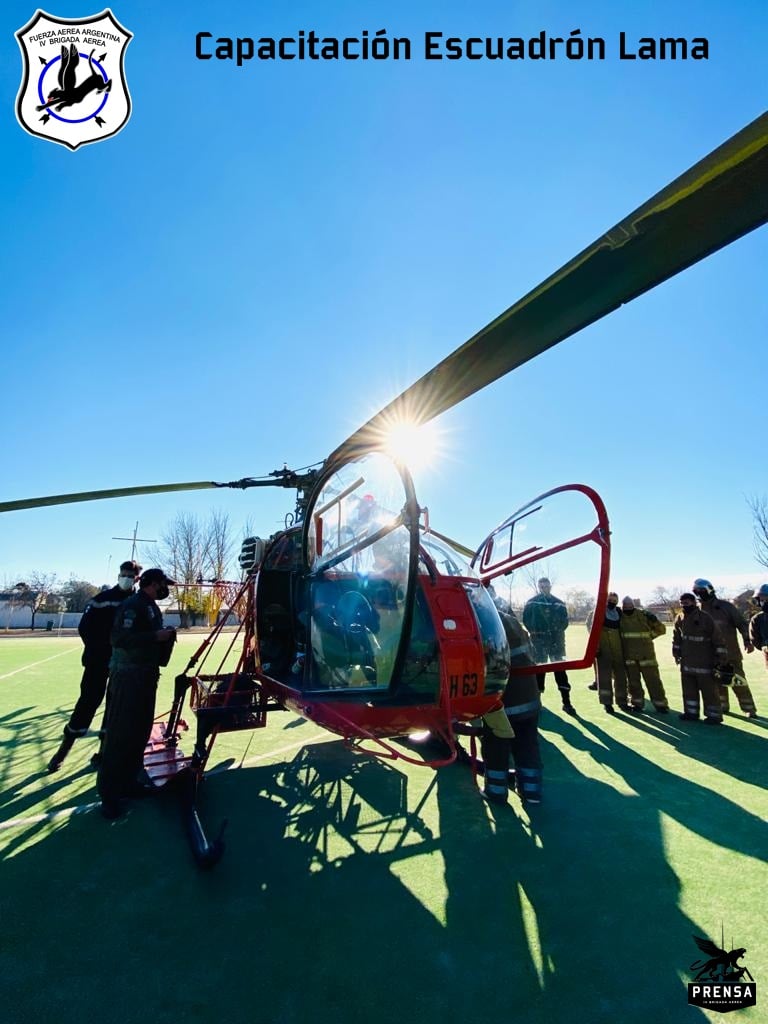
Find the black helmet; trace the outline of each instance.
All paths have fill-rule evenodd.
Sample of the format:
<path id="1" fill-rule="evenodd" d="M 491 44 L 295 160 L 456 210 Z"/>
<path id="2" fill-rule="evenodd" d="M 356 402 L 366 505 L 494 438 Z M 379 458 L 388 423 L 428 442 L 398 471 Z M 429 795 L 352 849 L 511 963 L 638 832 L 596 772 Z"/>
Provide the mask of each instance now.
<path id="1" fill-rule="evenodd" d="M 715 592 L 713 585 L 709 580 L 702 578 L 697 578 L 694 582 L 692 588 L 694 594 L 698 597 L 704 596 L 709 597 L 713 596 Z"/>

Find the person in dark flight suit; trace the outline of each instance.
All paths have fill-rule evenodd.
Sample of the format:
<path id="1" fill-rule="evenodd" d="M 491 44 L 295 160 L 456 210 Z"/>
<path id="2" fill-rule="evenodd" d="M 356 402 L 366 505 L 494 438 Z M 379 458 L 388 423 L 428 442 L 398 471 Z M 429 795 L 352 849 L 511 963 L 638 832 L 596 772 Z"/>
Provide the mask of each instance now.
<path id="1" fill-rule="evenodd" d="M 81 659 L 84 669 L 80 686 L 80 695 L 64 731 L 63 740 L 46 767 L 49 773 L 57 772 L 76 740 L 86 735 L 94 717 L 105 696 L 112 650 L 110 640 L 111 630 L 118 607 L 134 594 L 134 585 L 142 569 L 134 560 L 121 562 L 117 585 L 99 593 L 88 601 L 77 629 L 85 646 Z M 99 754 L 95 754 L 92 763 L 95 768 Z"/>
<path id="2" fill-rule="evenodd" d="M 152 730 L 157 685 L 161 665 L 167 664 L 176 635 L 175 629 L 164 629 L 162 615 L 156 602 L 168 597 L 170 580 L 161 569 L 153 568 L 144 572 L 139 579 L 139 592 L 123 603 L 116 614 L 111 636 L 112 650 L 109 684 L 110 694 L 102 756 L 98 774 L 98 789 L 101 800 L 101 813 L 108 819 L 119 817 L 123 812 L 122 800 L 126 797 L 143 795 L 147 787 L 141 785 L 138 777 L 142 767 L 144 750 Z"/>

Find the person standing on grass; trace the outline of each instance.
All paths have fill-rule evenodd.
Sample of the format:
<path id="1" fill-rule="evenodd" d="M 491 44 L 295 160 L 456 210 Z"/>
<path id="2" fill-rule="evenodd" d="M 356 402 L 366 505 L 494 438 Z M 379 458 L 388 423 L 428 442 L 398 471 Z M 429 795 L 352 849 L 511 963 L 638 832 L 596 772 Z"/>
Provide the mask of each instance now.
<path id="1" fill-rule="evenodd" d="M 542 800 L 543 766 L 539 747 L 538 726 L 541 707 L 541 698 L 535 674 L 520 674 L 519 670 L 533 665 L 529 637 L 525 629 L 509 607 L 503 607 L 497 599 L 496 603 L 510 649 L 510 672 L 503 698 L 503 707 L 484 715 L 481 748 L 484 765 L 484 796 L 491 804 L 506 805 L 510 786 L 510 758 L 514 767 L 512 775 L 516 791 L 524 804 L 538 805 Z"/>
<path id="2" fill-rule="evenodd" d="M 751 642 L 755 648 L 762 650 L 768 669 L 768 584 L 763 584 L 754 592 L 754 600 L 762 610 L 751 617 L 749 625 Z"/>
<path id="3" fill-rule="evenodd" d="M 641 678 L 645 683 L 650 698 L 657 713 L 666 714 L 669 708 L 654 648 L 654 639 L 666 633 L 666 626 L 653 614 L 635 606 L 633 599 L 626 595 L 622 600 L 622 612 L 619 627 L 627 677 L 627 681 L 632 710 L 643 711 L 645 700 Z"/>
<path id="4" fill-rule="evenodd" d="M 112 651 L 109 682 L 110 695 L 98 781 L 102 815 L 109 819 L 120 817 L 123 812 L 123 798 L 144 795 L 152 788 L 140 783 L 144 749 L 151 734 L 155 710 L 156 691 L 161 665 L 167 664 L 176 635 L 175 630 L 163 628 L 163 618 L 156 602 L 168 597 L 171 581 L 160 568 L 146 570 L 139 579 L 139 592 L 123 603 L 116 615 L 111 635 Z"/>
<path id="5" fill-rule="evenodd" d="M 712 617 L 718 625 L 727 649 L 726 661 L 733 667 L 733 677 L 732 688 L 742 712 L 750 719 L 758 716 L 753 696 L 745 677 L 742 656 L 738 638 L 740 633 L 746 654 L 752 653 L 754 647 L 750 639 L 748 624 L 738 609 L 730 602 L 718 598 L 712 585 L 707 579 L 696 579 L 692 589 L 700 604 L 702 610 Z M 729 712 L 729 686 L 719 683 L 719 693 L 723 712 Z"/>
<path id="6" fill-rule="evenodd" d="M 565 602 L 551 594 L 551 581 L 543 576 L 537 582 L 538 593 L 526 602 L 523 611 L 523 624 L 530 635 L 534 664 L 541 665 L 564 661 L 566 656 L 565 641 L 565 632 L 570 622 Z M 563 710 L 572 715 L 577 714 L 570 700 L 571 688 L 566 671 L 562 669 L 556 669 L 554 673 L 556 684 L 561 696 Z M 544 691 L 546 671 L 536 674 L 540 693 Z"/>
<path id="7" fill-rule="evenodd" d="M 716 622 L 708 614 L 697 607 L 695 594 L 685 593 L 680 596 L 681 613 L 676 617 L 673 629 L 673 657 L 680 668 L 684 711 L 678 718 L 685 721 L 698 721 L 700 717 L 700 700 L 703 707 L 705 724 L 722 725 L 723 718 L 719 692 L 714 675 L 715 667 L 724 662 L 727 656 L 727 650 Z"/>
<path id="8" fill-rule="evenodd" d="M 622 711 L 640 712 L 640 708 L 630 708 L 628 696 L 628 684 L 623 652 L 620 625 L 622 613 L 618 606 L 619 602 L 618 594 L 609 591 L 603 621 L 600 632 L 595 664 L 599 701 L 609 715 L 614 713 L 614 701 Z M 587 628 L 591 630 L 593 619 L 593 612 L 587 617 Z"/>
<path id="9" fill-rule="evenodd" d="M 134 592 L 135 583 L 142 567 L 132 560 L 121 563 L 116 586 L 101 592 L 88 601 L 77 629 L 85 647 L 81 658 L 84 669 L 80 686 L 80 695 L 68 722 L 65 726 L 62 742 L 47 767 L 49 774 L 58 771 L 76 740 L 85 736 L 99 707 L 104 699 L 109 671 L 109 664 L 112 652 L 110 637 L 116 611 Z"/>

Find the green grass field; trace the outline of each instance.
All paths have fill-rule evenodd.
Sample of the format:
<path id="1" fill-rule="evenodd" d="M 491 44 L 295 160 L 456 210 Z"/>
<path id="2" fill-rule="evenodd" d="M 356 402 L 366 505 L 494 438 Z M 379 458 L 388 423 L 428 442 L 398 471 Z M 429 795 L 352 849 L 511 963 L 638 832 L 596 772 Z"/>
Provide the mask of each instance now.
<path id="1" fill-rule="evenodd" d="M 677 721 L 681 695 L 666 636 L 657 645 L 673 714 L 608 717 L 587 688 L 591 672 L 572 673 L 578 720 L 562 715 L 554 682 L 549 676 L 541 727 L 546 801 L 528 814 L 514 797 L 510 808 L 490 809 L 478 796 L 469 770 L 458 765 L 436 772 L 348 752 L 334 738 L 288 714 L 276 715 L 265 730 L 222 736 L 214 750 L 201 811 L 211 834 L 227 818 L 227 853 L 214 872 L 202 873 L 191 859 L 170 792 L 136 805 L 123 820 L 108 824 L 95 809 L 95 776 L 87 767 L 97 739 L 79 740 L 58 775 L 44 772 L 78 692 L 80 643 L 76 638 L 0 639 L 0 737 L 3 751 L 0 793 L 2 1019 L 10 1024 L 96 1022 L 335 1024 L 350 1022 L 616 1022 L 768 1021 L 767 719 L 747 721 L 737 712 L 721 730 Z M 745 962 L 758 984 L 758 1006 L 723 1017 L 687 1006 L 688 966 L 700 957 L 693 934 L 718 940 L 723 926 L 726 945 L 747 947 Z M 759 710 L 768 716 L 768 675 L 758 654 L 745 659 Z M 199 637 L 183 637 L 164 676 L 168 681 L 181 670 Z M 170 685 L 164 684 L 158 699 L 158 713 L 170 705 Z"/>

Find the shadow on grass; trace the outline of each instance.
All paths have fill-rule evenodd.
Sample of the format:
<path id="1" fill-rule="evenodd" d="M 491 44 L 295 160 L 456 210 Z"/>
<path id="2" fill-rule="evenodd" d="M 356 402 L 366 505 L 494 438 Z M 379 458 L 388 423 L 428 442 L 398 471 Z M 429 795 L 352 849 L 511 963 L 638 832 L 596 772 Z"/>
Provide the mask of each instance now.
<path id="1" fill-rule="evenodd" d="M 517 805 L 493 813 L 494 825 L 470 844 L 466 833 L 473 794 L 457 794 L 466 784 L 449 771 L 440 775 L 439 790 L 442 841 L 449 892 L 447 934 L 456 945 L 456 955 L 466 960 L 470 952 L 465 935 L 472 934 L 486 974 L 513 994 L 516 1009 L 526 1021 L 643 1022 L 683 1019 L 705 1021 L 702 1011 L 687 1007 L 687 993 L 679 973 L 685 969 L 694 925 L 679 908 L 679 881 L 667 863 L 657 809 L 600 781 L 579 775 L 556 746 L 542 742 L 546 776 L 556 776 L 558 784 L 547 786 L 545 801 L 528 815 Z M 464 1015 L 470 1019 L 478 991 L 456 991 Z M 497 1020 L 504 1008 L 493 986 L 496 1007 L 488 1019 Z"/>
<path id="2" fill-rule="evenodd" d="M 513 1015 L 527 1021 L 630 1022 L 707 1019 L 687 1003 L 681 979 L 695 925 L 680 912 L 678 881 L 666 862 L 656 807 L 578 773 L 554 744 L 544 743 L 548 774 L 559 779 L 530 820 L 517 804 L 494 813 L 480 800 L 467 768 L 404 773 L 391 765 L 348 754 L 338 742 L 304 746 L 288 764 L 232 770 L 209 779 L 203 788 L 201 812 L 213 831 L 222 816 L 230 818 L 226 858 L 211 874 L 198 872 L 185 846 L 172 793 L 136 806 L 126 819 L 111 824 L 91 813 L 47 824 L 45 833 L 26 837 L 3 862 L 3 920 L 14 924 L 5 928 L 4 1017 L 11 1022 L 76 1019 L 83 1024 L 109 1019 L 116 1024 L 135 1020 L 280 1024 L 403 1020 L 431 1024 L 468 1020 L 497 1023 Z M 562 723 L 570 741 L 599 745 L 569 723 Z M 631 773 L 633 759 L 612 748 L 607 754 Z"/>
<path id="3" fill-rule="evenodd" d="M 625 722 L 649 737 L 661 740 L 676 748 L 680 754 L 716 768 L 729 774 L 735 779 L 765 788 L 768 784 L 768 765 L 766 761 L 766 736 L 762 733 L 766 723 L 751 721 L 734 725 L 732 716 L 725 715 L 724 725 L 719 727 L 706 726 L 703 722 L 682 722 L 675 716 L 625 716 Z M 601 728 L 589 725 L 583 718 L 581 723 L 601 736 L 607 735 Z"/>
<path id="4" fill-rule="evenodd" d="M 682 825 L 720 847 L 733 850 L 761 861 L 768 859 L 768 827 L 761 818 L 727 797 L 685 776 L 686 759 L 691 758 L 702 761 L 741 780 L 758 785 L 765 785 L 764 740 L 733 730 L 727 735 L 724 729 L 709 729 L 700 725 L 667 737 L 669 742 L 677 743 L 681 769 L 679 773 L 669 771 L 625 744 L 613 734 L 593 723 L 582 721 L 580 730 L 560 719 L 554 730 L 573 748 L 589 751 L 597 763 L 609 767 L 655 809 L 676 820 Z M 642 729 L 638 719 L 631 719 L 632 726 Z M 755 758 L 751 763 L 745 764 L 747 757 Z M 654 731 L 654 738 L 664 738 Z"/>

